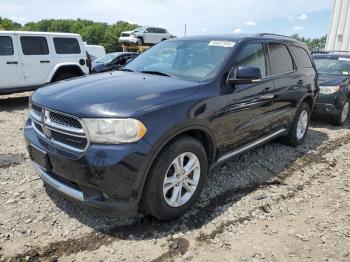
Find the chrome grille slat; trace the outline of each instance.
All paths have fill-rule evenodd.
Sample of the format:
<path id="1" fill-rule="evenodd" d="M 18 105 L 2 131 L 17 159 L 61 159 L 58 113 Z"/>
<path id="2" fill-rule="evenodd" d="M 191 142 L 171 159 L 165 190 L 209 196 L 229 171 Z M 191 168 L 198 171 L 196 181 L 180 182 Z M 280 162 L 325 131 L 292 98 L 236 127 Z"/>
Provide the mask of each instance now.
<path id="1" fill-rule="evenodd" d="M 78 152 L 83 152 L 88 148 L 89 142 L 84 129 L 82 122 L 77 118 L 66 114 L 42 107 L 33 103 L 30 108 L 30 118 L 32 119 L 33 125 L 34 130 L 41 136 L 53 143 L 62 147 Z"/>

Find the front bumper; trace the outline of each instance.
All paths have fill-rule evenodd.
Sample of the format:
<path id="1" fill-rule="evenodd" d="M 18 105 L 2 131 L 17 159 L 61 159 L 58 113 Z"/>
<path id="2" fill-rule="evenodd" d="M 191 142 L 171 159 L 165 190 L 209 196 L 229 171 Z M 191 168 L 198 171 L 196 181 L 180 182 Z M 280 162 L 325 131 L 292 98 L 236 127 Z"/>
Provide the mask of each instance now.
<path id="1" fill-rule="evenodd" d="M 338 115 L 341 111 L 342 106 L 346 98 L 346 97 L 337 92 L 338 93 L 332 94 L 319 94 L 318 99 L 317 97 L 316 105 L 313 112 L 314 114 L 319 116 L 334 117 Z"/>
<path id="2" fill-rule="evenodd" d="M 131 43 L 136 44 L 139 40 L 138 38 L 134 37 L 133 37 L 129 36 L 131 37 L 120 37 L 119 40 L 120 43 Z"/>
<path id="3" fill-rule="evenodd" d="M 49 168 L 45 170 L 45 168 L 33 162 L 35 170 L 44 182 L 65 197 L 69 199 L 94 208 L 103 213 L 111 214 L 119 216 L 134 216 L 137 212 L 139 199 L 141 194 L 142 182 L 149 162 L 148 155 L 152 148 L 146 141 L 141 140 L 137 143 L 120 145 L 103 145 L 91 144 L 85 153 L 76 153 L 52 144 L 36 133 L 31 124 L 31 120 L 28 119 L 24 131 L 24 135 L 29 155 L 32 147 L 36 148 L 47 154 Z"/>

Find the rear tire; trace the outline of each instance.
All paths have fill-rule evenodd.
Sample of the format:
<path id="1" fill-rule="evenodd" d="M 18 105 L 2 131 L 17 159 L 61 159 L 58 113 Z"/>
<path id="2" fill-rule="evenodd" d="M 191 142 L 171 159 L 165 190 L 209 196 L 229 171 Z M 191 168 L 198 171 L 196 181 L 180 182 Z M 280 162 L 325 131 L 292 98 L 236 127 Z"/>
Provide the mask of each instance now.
<path id="1" fill-rule="evenodd" d="M 69 73 L 63 73 L 59 74 L 59 75 L 55 77 L 53 82 L 61 81 L 64 80 L 72 78 L 77 77 L 75 74 Z"/>
<path id="2" fill-rule="evenodd" d="M 188 136 L 182 136 L 165 147 L 157 157 L 148 175 L 147 181 L 144 190 L 141 204 L 142 210 L 161 220 L 167 220 L 175 218 L 185 213 L 196 201 L 203 187 L 208 169 L 208 164 L 206 152 L 202 145 L 198 140 Z"/>
<path id="3" fill-rule="evenodd" d="M 350 101 L 349 98 L 347 98 L 344 103 L 342 107 L 341 112 L 335 117 L 330 119 L 330 121 L 333 125 L 340 126 L 344 125 L 348 117 L 350 105 Z"/>
<path id="4" fill-rule="evenodd" d="M 310 109 L 307 103 L 303 102 L 297 111 L 295 115 L 294 120 L 287 136 L 283 137 L 282 140 L 285 144 L 296 147 L 304 142 L 308 130 L 310 119 Z"/>

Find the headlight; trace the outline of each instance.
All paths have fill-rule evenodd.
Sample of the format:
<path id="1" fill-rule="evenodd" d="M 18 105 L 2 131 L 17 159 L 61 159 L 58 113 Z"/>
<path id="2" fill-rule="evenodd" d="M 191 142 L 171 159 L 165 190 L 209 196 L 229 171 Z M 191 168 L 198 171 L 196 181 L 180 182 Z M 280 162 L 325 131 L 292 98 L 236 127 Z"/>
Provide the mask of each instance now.
<path id="1" fill-rule="evenodd" d="M 147 130 L 143 123 L 138 120 L 129 118 L 130 119 L 83 119 L 83 120 L 87 127 L 91 141 L 93 143 L 116 144 L 136 142 L 142 138 L 145 134 Z"/>
<path id="2" fill-rule="evenodd" d="M 131 37 L 135 37 L 135 34 L 133 33 L 130 34 Z"/>
<path id="3" fill-rule="evenodd" d="M 332 94 L 338 91 L 339 91 L 340 87 L 341 86 L 320 86 L 320 93 L 323 94 Z"/>

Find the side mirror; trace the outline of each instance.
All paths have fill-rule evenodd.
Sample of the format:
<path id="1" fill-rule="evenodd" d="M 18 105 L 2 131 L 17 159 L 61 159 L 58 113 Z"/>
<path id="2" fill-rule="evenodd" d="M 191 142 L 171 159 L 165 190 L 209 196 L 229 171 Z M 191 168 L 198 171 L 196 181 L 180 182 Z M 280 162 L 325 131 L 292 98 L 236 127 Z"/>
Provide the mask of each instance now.
<path id="1" fill-rule="evenodd" d="M 239 66 L 239 67 L 236 74 L 236 78 L 234 79 L 229 79 L 228 81 L 232 84 L 248 84 L 257 82 L 261 81 L 261 72 L 259 68 L 251 66 Z"/>

